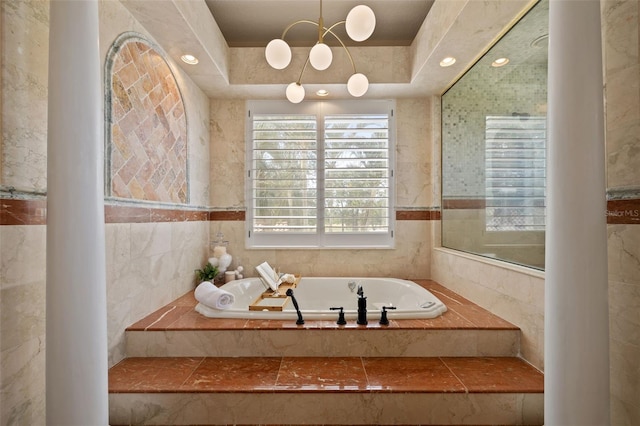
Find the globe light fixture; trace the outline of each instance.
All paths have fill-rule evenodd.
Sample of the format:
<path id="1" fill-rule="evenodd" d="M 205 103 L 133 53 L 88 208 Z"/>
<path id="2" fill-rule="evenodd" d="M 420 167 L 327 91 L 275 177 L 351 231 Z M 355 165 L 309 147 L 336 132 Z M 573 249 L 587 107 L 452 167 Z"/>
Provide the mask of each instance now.
<path id="1" fill-rule="evenodd" d="M 327 69 L 331 64 L 333 56 L 330 47 L 323 43 L 317 43 L 311 50 L 309 54 L 309 61 L 314 68 L 320 71 Z"/>
<path id="2" fill-rule="evenodd" d="M 305 90 L 303 86 L 297 82 L 293 82 L 288 85 L 286 91 L 286 97 L 290 102 L 295 104 L 300 103 L 304 99 L 305 95 Z"/>
<path id="3" fill-rule="evenodd" d="M 375 28 L 376 20 L 373 10 L 365 5 L 357 5 L 348 13 L 346 20 L 340 21 L 328 27 L 324 26 L 322 11 L 323 4 L 320 0 L 320 15 L 318 21 L 304 20 L 296 21 L 286 27 L 279 39 L 271 40 L 265 50 L 265 57 L 269 65 L 273 68 L 279 70 L 285 69 L 291 62 L 291 49 L 285 40 L 286 35 L 290 29 L 299 24 L 310 24 L 317 27 L 318 39 L 310 51 L 299 76 L 298 80 L 288 85 L 286 91 L 286 98 L 293 103 L 300 103 L 304 99 L 305 91 L 301 81 L 308 64 L 320 71 L 326 70 L 332 64 L 333 54 L 331 49 L 324 41 L 324 37 L 330 35 L 335 38 L 346 53 L 352 66 L 353 72 L 347 83 L 348 92 L 355 97 L 363 96 L 367 92 L 369 85 L 367 77 L 363 74 L 357 72 L 352 56 L 344 43 L 333 31 L 336 26 L 344 24 L 347 34 L 352 40 L 359 42 L 367 40 L 372 34 Z"/>
<path id="4" fill-rule="evenodd" d="M 360 73 L 356 73 L 351 76 L 348 81 L 347 86 L 348 91 L 352 96 L 356 97 L 360 97 L 364 95 L 368 91 L 369 83 L 367 78 L 364 74 Z"/>
<path id="5" fill-rule="evenodd" d="M 265 53 L 266 58 L 270 66 L 278 70 L 286 68 L 289 64 L 291 60 L 291 50 L 289 46 L 284 40 L 280 39 L 274 39 L 269 42 L 266 48 Z"/>

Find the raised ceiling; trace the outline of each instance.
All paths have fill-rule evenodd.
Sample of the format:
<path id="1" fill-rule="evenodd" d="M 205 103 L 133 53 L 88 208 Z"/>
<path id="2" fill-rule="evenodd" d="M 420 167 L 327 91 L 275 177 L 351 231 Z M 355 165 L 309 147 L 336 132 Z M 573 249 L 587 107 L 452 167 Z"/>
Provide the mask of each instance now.
<path id="1" fill-rule="evenodd" d="M 330 25 L 345 18 L 349 10 L 357 4 L 366 4 L 375 11 L 377 23 L 372 39 L 363 46 L 349 46 L 358 69 L 369 77 L 370 87 L 364 98 L 387 98 L 416 97 L 440 94 L 466 70 L 504 31 L 516 19 L 538 0 L 324 0 L 323 15 L 326 24 Z M 305 59 L 299 59 L 282 72 L 271 69 L 264 60 L 264 47 L 271 39 L 280 37 L 287 24 L 300 19 L 317 20 L 319 13 L 319 0 L 120 0 L 176 63 L 210 98 L 261 99 L 283 99 L 286 86 L 297 79 Z M 334 59 L 334 64 L 326 71 L 305 73 L 304 84 L 309 94 L 326 87 L 334 98 L 347 98 L 346 81 L 352 71 L 346 60 Z M 300 33 L 290 32 L 286 39 L 293 45 L 311 46 L 316 35 L 311 25 L 300 25 Z M 201 61 L 195 66 L 183 64 L 179 58 L 184 53 L 194 54 Z M 446 56 L 456 56 L 457 61 L 452 67 L 442 68 L 438 64 Z M 308 53 L 305 47 L 294 47 L 294 59 Z"/>
<path id="2" fill-rule="evenodd" d="M 320 2 L 316 0 L 279 0 L 275 1 L 253 0 L 206 0 L 207 5 L 230 47 L 264 47 L 272 39 L 280 37 L 284 29 L 290 24 L 299 20 L 311 20 L 317 22 L 320 14 Z M 433 4 L 433 0 L 324 0 L 322 14 L 325 27 L 344 20 L 351 9 L 360 4 L 365 4 L 373 9 L 376 16 L 376 29 L 370 39 L 360 44 L 375 46 L 410 46 Z M 310 46 L 317 37 L 317 30 L 310 25 L 301 24 L 291 29 L 286 38 L 291 46 Z M 343 25 L 339 25 L 336 32 L 346 45 L 355 45 L 346 35 Z M 327 36 L 327 44 L 336 42 Z"/>

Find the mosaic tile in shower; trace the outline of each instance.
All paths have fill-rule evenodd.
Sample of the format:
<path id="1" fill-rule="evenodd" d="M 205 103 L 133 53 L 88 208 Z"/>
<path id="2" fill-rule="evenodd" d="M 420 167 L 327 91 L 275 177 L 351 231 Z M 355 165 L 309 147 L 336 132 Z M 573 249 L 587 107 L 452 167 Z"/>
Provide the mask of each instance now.
<path id="1" fill-rule="evenodd" d="M 110 99 L 110 133 L 108 143 L 109 165 L 109 190 L 111 196 L 120 198 L 175 203 L 184 203 L 188 202 L 186 117 L 183 102 L 175 79 L 167 63 L 161 54 L 149 44 L 137 37 L 116 41 L 107 62 L 110 66 L 110 91 L 108 95 Z"/>

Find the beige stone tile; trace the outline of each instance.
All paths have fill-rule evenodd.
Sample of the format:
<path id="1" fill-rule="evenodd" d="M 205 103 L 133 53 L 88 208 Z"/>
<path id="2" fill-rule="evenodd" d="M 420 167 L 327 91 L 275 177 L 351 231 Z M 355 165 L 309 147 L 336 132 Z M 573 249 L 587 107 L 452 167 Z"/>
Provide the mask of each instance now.
<path id="1" fill-rule="evenodd" d="M 46 273 L 46 225 L 31 225 L 17 226 L 0 226 L 0 288 L 4 289 L 17 285 L 44 281 Z"/>

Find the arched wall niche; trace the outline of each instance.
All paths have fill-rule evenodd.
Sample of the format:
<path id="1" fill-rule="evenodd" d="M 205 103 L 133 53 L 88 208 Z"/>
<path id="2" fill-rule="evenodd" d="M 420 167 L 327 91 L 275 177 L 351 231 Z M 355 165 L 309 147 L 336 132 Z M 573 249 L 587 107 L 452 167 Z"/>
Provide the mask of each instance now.
<path id="1" fill-rule="evenodd" d="M 105 113 L 106 117 L 105 184 L 105 194 L 107 198 L 126 201 L 140 201 L 175 204 L 185 204 L 189 202 L 189 191 L 187 153 L 187 125 L 184 103 L 178 85 L 161 49 L 138 33 L 129 32 L 119 36 L 108 51 L 105 66 Z"/>

